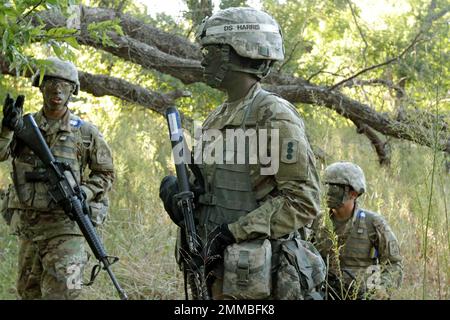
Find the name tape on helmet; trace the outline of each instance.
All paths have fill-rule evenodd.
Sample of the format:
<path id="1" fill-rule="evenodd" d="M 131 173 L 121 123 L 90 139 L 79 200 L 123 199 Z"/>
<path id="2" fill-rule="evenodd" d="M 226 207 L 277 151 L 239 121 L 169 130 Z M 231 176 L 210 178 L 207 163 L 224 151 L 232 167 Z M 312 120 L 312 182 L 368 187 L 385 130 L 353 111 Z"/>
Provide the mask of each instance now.
<path id="1" fill-rule="evenodd" d="M 277 26 L 268 24 L 248 23 L 243 23 L 241 24 L 229 24 L 210 27 L 206 30 L 206 35 L 213 35 L 225 33 L 248 32 L 254 31 L 263 32 L 279 33 L 279 30 Z"/>

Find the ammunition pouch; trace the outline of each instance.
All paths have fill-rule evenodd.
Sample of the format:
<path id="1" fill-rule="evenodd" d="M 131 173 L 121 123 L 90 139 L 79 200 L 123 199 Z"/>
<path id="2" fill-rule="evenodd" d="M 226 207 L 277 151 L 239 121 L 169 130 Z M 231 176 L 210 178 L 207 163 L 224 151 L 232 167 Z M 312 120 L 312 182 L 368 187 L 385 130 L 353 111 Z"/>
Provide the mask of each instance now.
<path id="1" fill-rule="evenodd" d="M 322 288 L 326 275 L 326 267 L 324 262 L 319 253 L 311 243 L 300 239 L 293 239 L 291 240 L 278 240 L 272 241 L 273 254 L 273 258 L 272 262 L 274 275 L 274 291 L 273 293 L 274 299 L 283 300 L 323 300 Z"/>
<path id="2" fill-rule="evenodd" d="M 25 172 L 25 178 L 26 182 L 32 182 L 30 183 L 39 182 L 44 182 L 48 180 L 48 175 L 46 171 L 32 171 L 30 172 Z"/>
<path id="3" fill-rule="evenodd" d="M 255 240 L 232 244 L 225 249 L 224 260 L 223 296 L 230 297 L 236 299 L 264 299 L 269 297 L 271 293 L 271 267 L 272 251 L 270 241 L 266 240 Z"/>

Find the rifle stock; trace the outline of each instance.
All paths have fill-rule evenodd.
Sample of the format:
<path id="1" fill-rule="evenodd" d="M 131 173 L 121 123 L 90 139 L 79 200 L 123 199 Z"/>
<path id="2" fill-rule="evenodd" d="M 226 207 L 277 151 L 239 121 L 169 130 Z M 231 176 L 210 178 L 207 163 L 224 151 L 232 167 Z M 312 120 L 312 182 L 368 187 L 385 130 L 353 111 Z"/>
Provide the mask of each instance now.
<path id="1" fill-rule="evenodd" d="M 104 247 L 86 211 L 83 207 L 83 203 L 84 199 L 81 192 L 81 189 L 69 164 L 56 161 L 49 148 L 32 115 L 28 114 L 23 117 L 23 126 L 15 132 L 15 136 L 34 152 L 37 157 L 44 163 L 47 171 L 46 176 L 49 189 L 49 193 L 54 202 L 61 205 L 67 215 L 76 222 L 94 255 L 109 275 L 122 300 L 128 300 L 127 296 L 125 292 L 120 286 L 110 267 L 114 262 L 118 261 L 117 257 L 108 256 Z M 90 283 L 94 280 L 94 276 L 92 276 Z"/>

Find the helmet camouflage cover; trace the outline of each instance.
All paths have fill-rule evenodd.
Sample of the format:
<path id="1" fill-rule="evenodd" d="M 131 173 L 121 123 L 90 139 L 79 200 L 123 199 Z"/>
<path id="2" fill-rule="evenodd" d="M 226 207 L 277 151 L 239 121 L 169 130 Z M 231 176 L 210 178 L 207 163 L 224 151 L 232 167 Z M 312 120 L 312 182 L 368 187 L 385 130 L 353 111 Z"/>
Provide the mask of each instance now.
<path id="1" fill-rule="evenodd" d="M 350 185 L 354 190 L 360 194 L 364 193 L 366 190 L 366 182 L 364 174 L 362 169 L 357 165 L 353 163 L 349 162 L 337 162 L 328 166 L 325 170 L 324 178 L 324 182 L 328 184 L 337 184 Z"/>
<path id="2" fill-rule="evenodd" d="M 275 20 L 268 14 L 262 11 L 247 7 L 236 7 L 219 11 L 211 16 L 205 18 L 196 33 L 196 40 L 203 46 L 210 44 L 229 44 L 240 56 L 252 59 L 257 59 L 274 60 L 278 61 L 284 59 L 284 50 L 281 29 Z"/>
<path id="3" fill-rule="evenodd" d="M 47 64 L 45 67 L 45 76 L 54 77 L 66 80 L 73 83 L 77 86 L 72 94 L 77 95 L 79 90 L 80 85 L 79 81 L 78 72 L 76 68 L 72 62 L 68 61 L 63 61 L 56 57 L 51 57 L 46 60 Z M 34 75 L 32 79 L 32 85 L 39 88 L 40 71 L 38 70 Z"/>

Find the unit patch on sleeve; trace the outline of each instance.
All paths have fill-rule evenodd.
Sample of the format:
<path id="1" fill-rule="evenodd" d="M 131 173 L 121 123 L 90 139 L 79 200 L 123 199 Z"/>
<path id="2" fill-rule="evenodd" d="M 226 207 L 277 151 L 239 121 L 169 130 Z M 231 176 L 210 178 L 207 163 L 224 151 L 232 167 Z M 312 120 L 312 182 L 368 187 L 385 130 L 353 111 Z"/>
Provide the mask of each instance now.
<path id="1" fill-rule="evenodd" d="M 290 138 L 285 138 L 282 140 L 281 157 L 281 161 L 285 163 L 296 163 L 297 161 L 298 149 L 298 144 L 299 144 L 297 140 Z"/>

